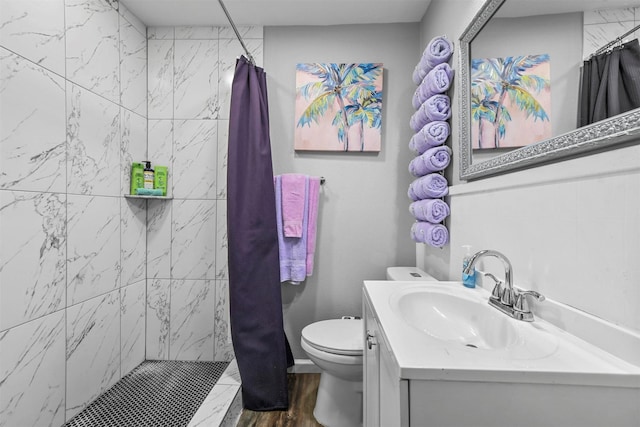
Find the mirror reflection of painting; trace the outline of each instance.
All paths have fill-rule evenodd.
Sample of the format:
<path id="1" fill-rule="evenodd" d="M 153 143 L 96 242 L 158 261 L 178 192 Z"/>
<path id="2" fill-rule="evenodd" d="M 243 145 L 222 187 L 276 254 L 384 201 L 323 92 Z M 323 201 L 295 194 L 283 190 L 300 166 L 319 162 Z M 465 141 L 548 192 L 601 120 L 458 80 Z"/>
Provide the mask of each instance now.
<path id="1" fill-rule="evenodd" d="M 307 63 L 297 64 L 296 71 L 295 150 L 343 151 L 380 151 L 381 141 L 383 68 L 381 63 L 338 64 L 330 63 Z"/>
<path id="2" fill-rule="evenodd" d="M 552 130 L 550 117 L 551 101 L 550 74 L 550 58 L 548 54 L 513 56 L 502 58 L 472 59 L 471 88 L 472 149 L 493 149 L 525 146 L 552 137 Z"/>

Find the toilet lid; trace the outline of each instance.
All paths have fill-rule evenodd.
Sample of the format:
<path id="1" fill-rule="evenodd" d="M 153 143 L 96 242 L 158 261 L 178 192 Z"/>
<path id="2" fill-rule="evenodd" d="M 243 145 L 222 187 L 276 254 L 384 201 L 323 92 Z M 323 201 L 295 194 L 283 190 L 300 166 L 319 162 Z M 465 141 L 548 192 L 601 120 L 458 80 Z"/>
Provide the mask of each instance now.
<path id="1" fill-rule="evenodd" d="M 332 319 L 313 323 L 305 327 L 302 331 L 302 338 L 310 345 L 318 349 L 329 353 L 347 355 L 362 355 L 363 351 L 363 324 L 361 319 Z"/>

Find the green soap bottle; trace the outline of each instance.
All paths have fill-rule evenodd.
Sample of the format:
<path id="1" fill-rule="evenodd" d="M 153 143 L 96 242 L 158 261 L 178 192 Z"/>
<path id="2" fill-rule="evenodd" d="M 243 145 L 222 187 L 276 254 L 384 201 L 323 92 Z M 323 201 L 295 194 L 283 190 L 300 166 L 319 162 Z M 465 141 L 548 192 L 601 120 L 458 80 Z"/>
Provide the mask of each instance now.
<path id="1" fill-rule="evenodd" d="M 133 162 L 131 168 L 131 177 L 130 194 L 135 195 L 137 194 L 137 188 L 144 188 L 144 167 L 142 163 L 137 162 Z"/>
<path id="2" fill-rule="evenodd" d="M 154 187 L 154 169 L 151 168 L 151 162 L 149 161 L 145 161 L 145 165 L 143 173 L 144 179 L 144 183 L 143 188 L 148 189 L 153 189 Z"/>
<path id="3" fill-rule="evenodd" d="M 154 189 L 162 189 L 162 196 L 167 196 L 167 185 L 168 167 L 164 166 L 160 166 L 156 165 L 155 167 L 154 182 Z"/>

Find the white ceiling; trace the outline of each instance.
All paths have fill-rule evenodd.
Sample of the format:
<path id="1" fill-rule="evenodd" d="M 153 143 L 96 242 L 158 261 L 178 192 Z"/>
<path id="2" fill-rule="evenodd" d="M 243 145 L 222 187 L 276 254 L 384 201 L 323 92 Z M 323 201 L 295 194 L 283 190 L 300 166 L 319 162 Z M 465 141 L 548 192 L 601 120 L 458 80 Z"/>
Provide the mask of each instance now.
<path id="1" fill-rule="evenodd" d="M 431 0 L 223 0 L 235 24 L 239 26 L 253 25 L 266 26 L 355 24 L 377 23 L 420 22 Z M 120 0 L 141 20 L 148 26 L 181 26 L 185 25 L 202 26 L 227 26 L 228 22 L 217 0 Z"/>
<path id="2" fill-rule="evenodd" d="M 432 0 L 223 0 L 235 24 L 239 26 L 253 25 L 266 26 L 363 24 L 378 23 L 420 22 Z M 225 26 L 229 24 L 217 0 L 120 0 L 140 19 L 148 26 Z M 640 0 L 508 0 L 498 12 L 498 16 L 506 17 L 561 13 L 589 10 L 614 9 L 640 6 Z M 477 6 L 478 2 L 467 0 L 445 0 L 459 2 L 460 7 Z"/>

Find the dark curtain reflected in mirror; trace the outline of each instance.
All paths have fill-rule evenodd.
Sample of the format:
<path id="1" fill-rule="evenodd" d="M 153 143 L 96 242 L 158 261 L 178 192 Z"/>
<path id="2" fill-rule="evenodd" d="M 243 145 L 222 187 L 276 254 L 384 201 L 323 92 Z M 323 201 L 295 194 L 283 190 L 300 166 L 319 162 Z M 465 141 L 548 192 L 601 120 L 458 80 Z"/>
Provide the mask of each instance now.
<path id="1" fill-rule="evenodd" d="M 584 126 L 631 110 L 640 107 L 640 60 L 640 44 L 636 39 L 608 51 L 593 56 L 583 63 L 580 99 L 579 126 Z"/>

